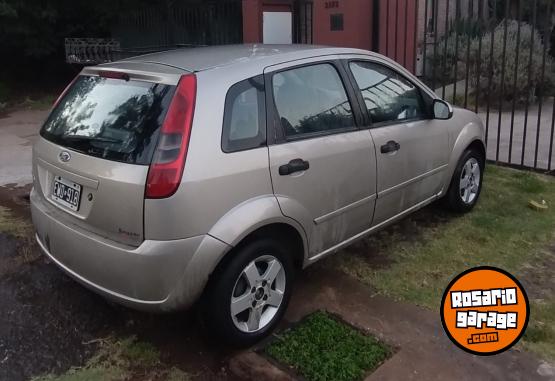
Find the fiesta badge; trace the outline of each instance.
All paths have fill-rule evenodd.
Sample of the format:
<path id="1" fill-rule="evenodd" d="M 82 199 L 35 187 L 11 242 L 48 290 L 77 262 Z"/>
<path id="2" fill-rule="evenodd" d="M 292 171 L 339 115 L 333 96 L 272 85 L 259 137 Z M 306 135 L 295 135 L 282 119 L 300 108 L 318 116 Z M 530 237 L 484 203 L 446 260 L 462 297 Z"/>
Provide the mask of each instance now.
<path id="1" fill-rule="evenodd" d="M 478 355 L 492 355 L 505 351 L 518 342 L 525 330 L 529 319 L 529 304 L 527 296 L 522 286 L 515 277 L 503 270 L 493 267 L 483 266 L 470 269 L 458 275 L 449 285 L 444 293 L 441 305 L 441 318 L 444 329 L 448 337 L 460 348 L 470 353 Z"/>

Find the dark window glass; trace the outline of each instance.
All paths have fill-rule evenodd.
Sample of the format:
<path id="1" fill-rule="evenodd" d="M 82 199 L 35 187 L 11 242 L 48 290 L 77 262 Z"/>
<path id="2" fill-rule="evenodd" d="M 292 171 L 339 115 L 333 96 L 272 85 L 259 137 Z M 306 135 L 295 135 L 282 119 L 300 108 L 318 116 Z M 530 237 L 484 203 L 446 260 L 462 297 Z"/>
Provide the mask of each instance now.
<path id="1" fill-rule="evenodd" d="M 286 137 L 296 137 L 303 134 L 318 133 L 351 128 L 355 126 L 352 110 L 346 94 L 345 89 L 337 71 L 331 64 L 320 64 L 311 66 L 302 67 L 277 73 L 273 77 L 273 93 L 278 114 Z"/>
<path id="2" fill-rule="evenodd" d="M 222 137 L 222 148 L 224 152 L 230 152 L 249 149 L 259 147 L 265 143 L 265 113 L 264 92 L 263 77 L 260 76 L 237 83 L 230 88 L 226 97 L 224 116 L 224 123 Z"/>
<path id="3" fill-rule="evenodd" d="M 343 14 L 334 14 L 330 15 L 330 30 L 333 31 L 341 31 L 344 29 L 343 24 Z"/>
<path id="4" fill-rule="evenodd" d="M 149 164 L 157 141 L 158 132 L 162 124 L 168 107 L 174 92 L 174 86 L 138 81 L 129 81 L 91 76 L 80 76 L 75 82 L 49 116 L 41 131 L 41 136 L 59 145 L 90 155 L 106 159 L 136 164 Z"/>
<path id="5" fill-rule="evenodd" d="M 380 65 L 367 62 L 352 62 L 350 65 L 351 70 L 360 89 L 366 106 L 371 117 L 373 123 L 377 123 L 424 118 L 425 114 L 423 110 L 421 97 L 418 88 L 395 71 Z"/>

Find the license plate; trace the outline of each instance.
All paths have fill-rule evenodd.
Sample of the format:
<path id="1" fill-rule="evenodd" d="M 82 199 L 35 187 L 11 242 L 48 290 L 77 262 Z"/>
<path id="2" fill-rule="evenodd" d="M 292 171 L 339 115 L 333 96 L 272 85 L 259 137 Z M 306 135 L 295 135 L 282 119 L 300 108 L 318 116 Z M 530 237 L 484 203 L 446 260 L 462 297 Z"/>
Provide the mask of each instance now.
<path id="1" fill-rule="evenodd" d="M 76 212 L 79 209 L 81 193 L 82 186 L 59 176 L 55 176 L 53 186 L 52 199 L 58 203 Z"/>

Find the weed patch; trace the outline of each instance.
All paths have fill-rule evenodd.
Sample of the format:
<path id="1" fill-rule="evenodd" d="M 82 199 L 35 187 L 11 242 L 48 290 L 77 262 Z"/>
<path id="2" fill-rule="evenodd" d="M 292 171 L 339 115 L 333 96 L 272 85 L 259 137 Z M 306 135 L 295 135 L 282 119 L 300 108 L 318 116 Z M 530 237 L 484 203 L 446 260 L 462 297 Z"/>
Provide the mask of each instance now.
<path id="1" fill-rule="evenodd" d="M 297 326 L 286 332 L 270 345 L 266 351 L 270 356 L 295 370 L 309 381 L 343 381 L 360 380 L 370 371 L 378 367 L 391 353 L 391 349 L 373 337 L 364 334 L 324 312 L 316 312 L 308 317 Z"/>

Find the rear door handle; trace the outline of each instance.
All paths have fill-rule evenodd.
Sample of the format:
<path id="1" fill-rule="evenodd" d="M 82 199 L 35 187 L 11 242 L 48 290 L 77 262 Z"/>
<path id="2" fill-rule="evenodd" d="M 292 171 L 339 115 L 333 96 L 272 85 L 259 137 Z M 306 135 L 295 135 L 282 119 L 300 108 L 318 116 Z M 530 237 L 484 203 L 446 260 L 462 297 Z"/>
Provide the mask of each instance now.
<path id="1" fill-rule="evenodd" d="M 279 168 L 279 174 L 283 176 L 291 174 L 297 172 L 305 171 L 309 169 L 309 162 L 299 158 L 291 160 L 288 164 L 281 165 Z"/>
<path id="2" fill-rule="evenodd" d="M 380 148 L 382 154 L 394 152 L 399 150 L 400 148 L 400 144 L 397 142 L 392 140 L 381 146 L 381 150 Z"/>

